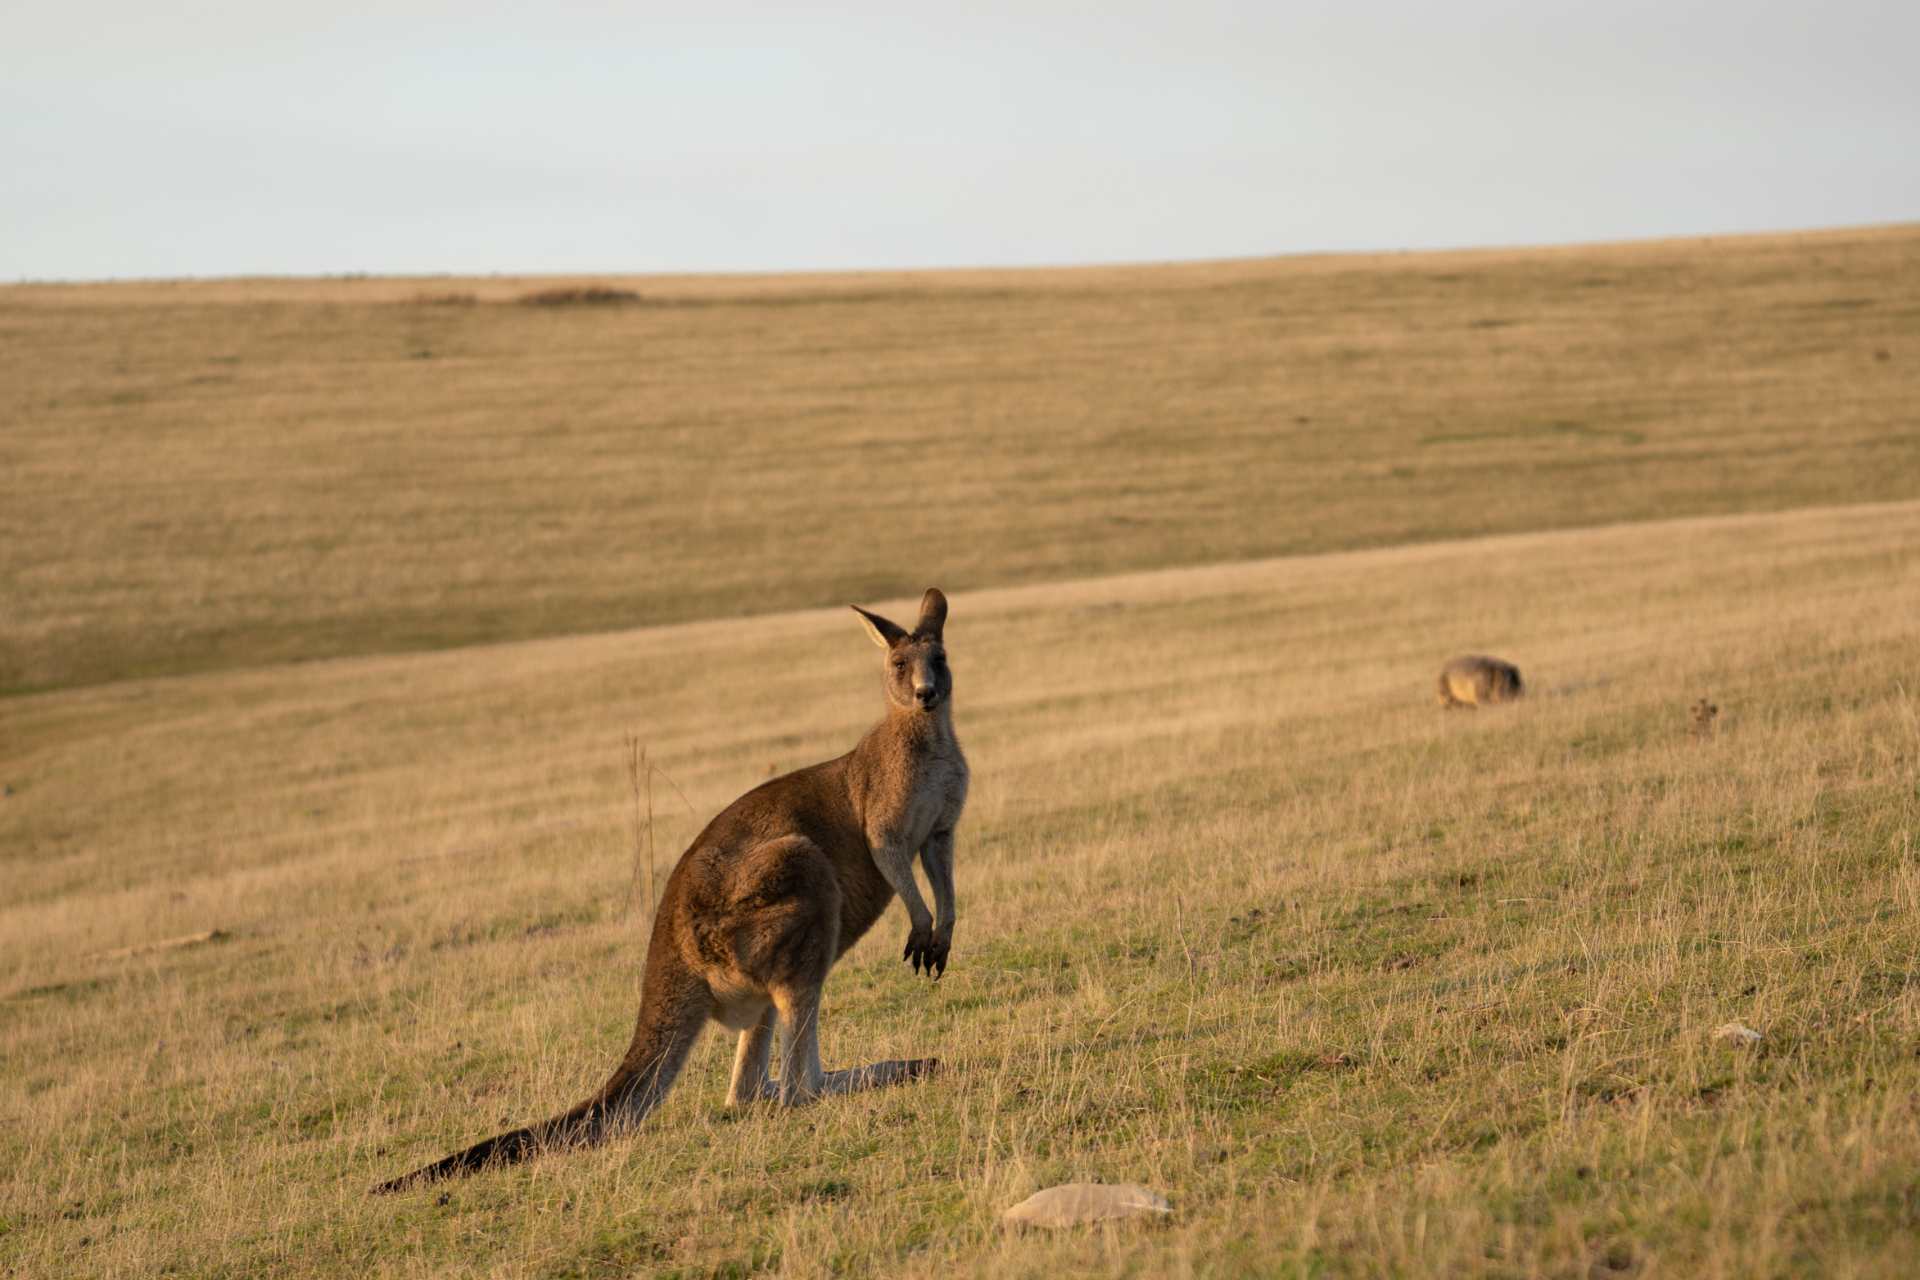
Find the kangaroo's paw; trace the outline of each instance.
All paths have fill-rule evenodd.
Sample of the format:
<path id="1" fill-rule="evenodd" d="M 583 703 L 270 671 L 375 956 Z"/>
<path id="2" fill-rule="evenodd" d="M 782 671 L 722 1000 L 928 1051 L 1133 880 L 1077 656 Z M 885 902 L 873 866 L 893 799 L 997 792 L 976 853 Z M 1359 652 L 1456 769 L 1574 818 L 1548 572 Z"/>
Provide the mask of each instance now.
<path id="1" fill-rule="evenodd" d="M 929 976 L 937 979 L 945 970 L 951 943 L 951 932 L 928 927 L 928 930 L 912 929 L 905 945 L 902 958 L 910 962 L 917 974 L 924 969 Z"/>

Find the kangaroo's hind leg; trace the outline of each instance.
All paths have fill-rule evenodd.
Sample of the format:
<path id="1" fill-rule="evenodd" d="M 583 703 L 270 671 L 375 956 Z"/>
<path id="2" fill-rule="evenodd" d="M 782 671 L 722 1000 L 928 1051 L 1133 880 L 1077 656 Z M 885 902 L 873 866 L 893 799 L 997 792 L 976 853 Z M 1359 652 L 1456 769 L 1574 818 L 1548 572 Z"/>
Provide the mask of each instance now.
<path id="1" fill-rule="evenodd" d="M 824 1074 L 820 1066 L 818 1042 L 819 986 L 808 988 L 787 988 L 775 993 L 782 1043 L 782 1054 L 777 1091 L 778 1100 L 784 1105 L 796 1105 L 814 1100 L 824 1093 Z"/>
<path id="2" fill-rule="evenodd" d="M 736 1107 L 776 1096 L 769 1072 L 769 1059 L 775 1020 L 775 1008 L 769 1003 L 756 1022 L 740 1033 L 727 1101 L 727 1106 Z"/>
<path id="3" fill-rule="evenodd" d="M 811 840 L 795 835 L 764 841 L 740 856 L 728 886 L 729 950 L 741 985 L 763 994 L 770 1004 L 754 1023 L 745 1026 L 737 1055 L 732 1101 L 748 1101 L 751 1086 L 766 1078 L 765 1065 L 771 1032 L 777 1024 L 784 1044 L 777 1084 L 768 1081 L 767 1092 L 785 1104 L 807 1101 L 821 1094 L 817 1041 L 817 1021 L 821 989 L 837 956 L 842 896 L 832 863 Z"/>
<path id="4" fill-rule="evenodd" d="M 903 1082 L 927 1074 L 935 1065 L 931 1059 L 890 1061 L 829 1073 L 821 1068 L 818 1035 L 822 991 L 828 973 L 837 958 L 842 897 L 831 863 L 819 848 L 800 836 L 766 841 L 741 860 L 736 901 L 747 907 L 739 926 L 737 953 L 742 974 L 769 996 L 782 1043 L 778 1076 L 770 1091 L 782 1104 L 799 1104 L 830 1094 Z M 736 1059 L 735 1090 L 742 1090 L 764 1060 L 765 1040 L 755 1036 L 767 1023 L 745 1030 Z"/>
<path id="5" fill-rule="evenodd" d="M 818 1037 L 820 990 L 816 988 L 779 990 L 774 995 L 782 1037 L 782 1061 L 777 1095 L 782 1104 L 793 1105 L 821 1097 L 908 1082 L 933 1073 L 938 1068 L 938 1059 L 889 1060 L 828 1072 L 821 1068 Z"/>
<path id="6" fill-rule="evenodd" d="M 938 1067 L 937 1059 L 890 1060 L 834 1071 L 824 1071 L 820 1063 L 818 1039 L 820 992 L 816 989 L 774 993 L 783 1038 L 783 1048 L 778 1097 L 783 1104 L 792 1105 L 829 1095 L 842 1094 L 907 1082 L 932 1073 Z"/>

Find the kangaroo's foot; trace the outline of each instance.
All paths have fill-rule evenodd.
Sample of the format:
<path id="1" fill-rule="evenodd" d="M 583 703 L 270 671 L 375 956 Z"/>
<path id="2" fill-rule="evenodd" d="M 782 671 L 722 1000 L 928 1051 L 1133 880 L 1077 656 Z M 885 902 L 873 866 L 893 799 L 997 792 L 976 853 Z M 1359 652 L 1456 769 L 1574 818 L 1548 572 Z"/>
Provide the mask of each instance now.
<path id="1" fill-rule="evenodd" d="M 937 1058 L 891 1060 L 823 1073 L 821 1092 L 825 1095 L 848 1093 L 905 1083 L 934 1074 L 940 1066 Z"/>
<path id="2" fill-rule="evenodd" d="M 821 1072 L 816 1085 L 811 1087 L 805 1082 L 773 1089 L 768 1096 L 784 1106 L 806 1105 L 824 1098 L 906 1083 L 934 1074 L 940 1065 L 937 1058 L 907 1060 L 889 1060 L 852 1068 Z"/>

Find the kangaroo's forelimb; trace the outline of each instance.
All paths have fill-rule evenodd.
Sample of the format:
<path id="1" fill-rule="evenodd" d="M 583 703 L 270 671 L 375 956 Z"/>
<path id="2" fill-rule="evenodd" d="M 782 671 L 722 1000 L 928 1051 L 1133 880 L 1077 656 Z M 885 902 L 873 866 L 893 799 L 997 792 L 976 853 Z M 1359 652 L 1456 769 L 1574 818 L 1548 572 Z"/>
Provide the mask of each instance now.
<path id="1" fill-rule="evenodd" d="M 881 836 L 874 840 L 872 860 L 888 884 L 901 899 L 909 915 L 910 930 L 901 958 L 910 962 L 917 974 L 924 968 L 932 976 L 936 948 L 934 915 L 928 908 L 912 870 L 915 853 L 913 848 L 897 837 Z"/>
<path id="2" fill-rule="evenodd" d="M 950 827 L 936 830 L 928 836 L 922 852 L 921 859 L 934 899 L 935 918 L 930 945 L 926 958 L 927 967 L 937 981 L 944 971 L 951 944 L 956 915 L 956 903 L 953 872 L 954 832 Z"/>

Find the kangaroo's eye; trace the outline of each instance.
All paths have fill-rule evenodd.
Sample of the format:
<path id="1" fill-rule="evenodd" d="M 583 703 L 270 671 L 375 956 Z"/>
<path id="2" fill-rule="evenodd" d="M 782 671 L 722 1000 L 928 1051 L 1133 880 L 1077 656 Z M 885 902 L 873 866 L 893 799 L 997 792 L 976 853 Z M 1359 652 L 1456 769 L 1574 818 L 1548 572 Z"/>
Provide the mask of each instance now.
<path id="1" fill-rule="evenodd" d="M 895 657 L 891 662 L 892 668 L 896 671 L 904 671 L 906 666 L 904 658 Z"/>

